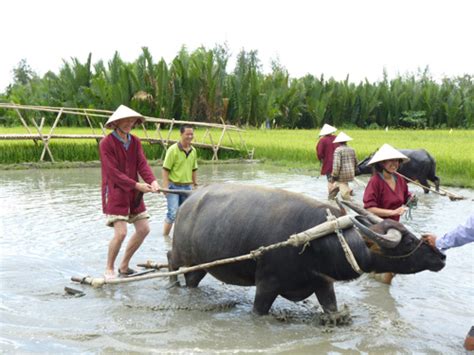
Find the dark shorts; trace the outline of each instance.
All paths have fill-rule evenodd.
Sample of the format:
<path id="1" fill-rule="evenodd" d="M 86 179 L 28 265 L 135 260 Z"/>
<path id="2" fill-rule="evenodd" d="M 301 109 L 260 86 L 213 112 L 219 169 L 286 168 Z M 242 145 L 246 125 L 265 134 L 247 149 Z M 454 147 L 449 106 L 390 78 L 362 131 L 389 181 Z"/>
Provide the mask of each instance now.
<path id="1" fill-rule="evenodd" d="M 330 181 L 331 177 L 331 174 L 326 174 L 327 181 Z"/>

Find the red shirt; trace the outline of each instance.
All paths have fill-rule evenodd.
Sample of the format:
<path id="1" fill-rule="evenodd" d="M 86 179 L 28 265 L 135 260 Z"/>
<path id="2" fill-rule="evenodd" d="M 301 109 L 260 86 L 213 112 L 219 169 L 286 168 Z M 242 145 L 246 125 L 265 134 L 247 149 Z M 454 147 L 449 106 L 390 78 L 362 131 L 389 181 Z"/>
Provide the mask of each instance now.
<path id="1" fill-rule="evenodd" d="M 103 213 L 113 215 L 122 215 L 137 214 L 145 211 L 146 209 L 143 199 L 137 207 L 134 207 L 135 199 L 138 191 L 135 189 L 135 185 L 138 181 L 138 173 L 144 181 L 150 184 L 156 179 L 146 160 L 141 143 L 138 137 L 130 135 L 130 144 L 127 151 L 120 140 L 110 134 L 101 140 L 99 147 L 101 163 L 102 181 L 102 197 Z"/>
<path id="2" fill-rule="evenodd" d="M 321 137 L 317 144 L 316 149 L 318 159 L 322 162 L 321 171 L 321 175 L 331 174 L 333 165 L 333 160 L 334 152 L 340 144 L 338 143 L 332 143 L 337 136 L 331 135 L 328 135 Z"/>
<path id="3" fill-rule="evenodd" d="M 384 180 L 378 172 L 370 178 L 364 193 L 363 200 L 365 209 L 375 207 L 394 210 L 402 206 L 409 199 L 410 195 L 406 181 L 400 177 L 396 178 L 395 190 L 392 190 L 388 184 Z M 389 218 L 399 222 L 400 216 L 384 217 Z"/>

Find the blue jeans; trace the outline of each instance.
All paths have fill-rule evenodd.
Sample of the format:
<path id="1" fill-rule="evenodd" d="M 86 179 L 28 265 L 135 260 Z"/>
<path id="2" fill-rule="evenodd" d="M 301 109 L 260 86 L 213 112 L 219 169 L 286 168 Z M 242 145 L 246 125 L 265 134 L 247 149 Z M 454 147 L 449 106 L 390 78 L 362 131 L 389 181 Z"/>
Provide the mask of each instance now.
<path id="1" fill-rule="evenodd" d="M 176 218 L 177 212 L 180 205 L 186 200 L 187 196 L 185 195 L 175 194 L 171 193 L 167 193 L 166 197 L 167 199 L 167 212 L 165 222 L 169 224 L 173 224 Z M 168 189 L 173 190 L 192 190 L 192 185 L 176 185 L 170 182 L 168 188 Z"/>

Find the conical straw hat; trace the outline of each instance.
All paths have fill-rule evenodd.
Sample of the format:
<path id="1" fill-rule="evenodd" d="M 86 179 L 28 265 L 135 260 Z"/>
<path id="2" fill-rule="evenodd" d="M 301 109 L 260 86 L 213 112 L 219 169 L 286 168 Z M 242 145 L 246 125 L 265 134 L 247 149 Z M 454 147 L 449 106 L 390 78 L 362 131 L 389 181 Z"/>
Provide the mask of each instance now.
<path id="1" fill-rule="evenodd" d="M 136 124 L 143 123 L 145 120 L 144 116 L 124 105 L 120 105 L 115 111 L 109 118 L 105 125 L 106 128 L 112 129 L 113 127 L 112 123 L 122 119 L 129 118 L 136 118 L 138 119 L 136 123 Z"/>
<path id="2" fill-rule="evenodd" d="M 337 136 L 333 142 L 334 143 L 340 143 L 349 141 L 353 140 L 352 138 L 343 132 L 340 132 Z"/>
<path id="3" fill-rule="evenodd" d="M 409 160 L 409 158 L 388 144 L 385 144 L 376 152 L 368 163 L 368 165 L 371 165 L 378 162 L 395 159 L 400 159 L 404 162 L 410 161 Z"/>
<path id="4" fill-rule="evenodd" d="M 337 131 L 337 128 L 334 127 L 330 125 L 326 124 L 324 124 L 320 132 L 319 131 L 319 136 L 324 136 L 333 133 Z"/>

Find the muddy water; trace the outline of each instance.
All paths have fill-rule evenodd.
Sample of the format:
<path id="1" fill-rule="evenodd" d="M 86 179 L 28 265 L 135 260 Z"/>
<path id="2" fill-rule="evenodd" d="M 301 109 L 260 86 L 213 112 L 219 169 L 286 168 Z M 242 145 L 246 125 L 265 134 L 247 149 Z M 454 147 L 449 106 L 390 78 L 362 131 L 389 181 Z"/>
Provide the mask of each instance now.
<path id="1" fill-rule="evenodd" d="M 474 319 L 474 244 L 448 251 L 447 266 L 440 273 L 424 272 L 414 275 L 398 275 L 390 288 L 365 275 L 353 282 L 336 284 L 336 292 L 340 306 L 346 304 L 353 318 L 352 325 L 333 328 L 318 325 L 318 316 L 321 311 L 314 296 L 298 304 L 278 298 L 269 316 L 257 317 L 251 313 L 254 289 L 222 284 L 208 275 L 194 291 L 183 288 L 167 289 L 167 280 L 155 280 L 96 289 L 70 284 L 71 275 L 99 275 L 103 272 L 111 229 L 105 227 L 100 202 L 99 187 L 100 171 L 96 169 L 35 171 L 0 172 L 0 351 L 5 352 L 94 352 L 117 353 L 123 352 L 196 353 L 231 352 L 310 353 L 385 353 L 389 352 L 462 353 L 462 342 Z M 199 172 L 201 182 L 245 183 L 278 187 L 325 199 L 326 182 L 307 173 L 262 165 L 226 165 L 222 166 L 202 166 Z M 470 198 L 463 201 L 453 202 L 433 194 L 425 195 L 416 187 L 410 187 L 420 195 L 419 207 L 407 225 L 418 231 L 433 231 L 441 235 L 466 220 L 467 214 L 474 212 L 474 190 L 452 189 Z M 162 223 L 167 205 L 163 196 L 146 196 L 146 202 L 152 215 L 150 235 L 131 262 L 138 262 L 147 260 L 166 261 L 165 254 L 170 246 L 161 236 Z M 67 296 L 63 292 L 65 285 L 84 290 L 87 295 L 79 298 Z M 363 187 L 355 185 L 356 199 L 361 200 Z"/>

